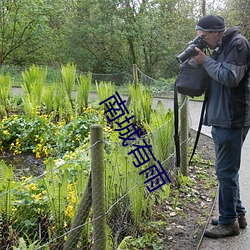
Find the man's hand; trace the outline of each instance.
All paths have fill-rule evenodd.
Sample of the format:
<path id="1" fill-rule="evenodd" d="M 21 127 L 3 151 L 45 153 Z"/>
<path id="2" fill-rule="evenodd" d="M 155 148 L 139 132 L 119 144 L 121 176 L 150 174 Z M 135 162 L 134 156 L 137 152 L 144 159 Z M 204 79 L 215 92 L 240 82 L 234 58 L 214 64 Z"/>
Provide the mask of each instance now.
<path id="1" fill-rule="evenodd" d="M 203 63 L 207 56 L 198 48 L 196 46 L 195 49 L 198 54 L 197 56 L 192 57 L 196 62 L 198 64 L 203 64 Z"/>

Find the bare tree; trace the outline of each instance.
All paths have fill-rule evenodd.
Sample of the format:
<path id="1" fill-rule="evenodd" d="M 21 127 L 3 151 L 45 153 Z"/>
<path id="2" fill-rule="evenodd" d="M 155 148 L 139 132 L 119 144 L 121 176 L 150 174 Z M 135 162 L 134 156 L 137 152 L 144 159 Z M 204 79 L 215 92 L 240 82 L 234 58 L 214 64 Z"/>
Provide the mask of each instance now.
<path id="1" fill-rule="evenodd" d="M 35 0 L 31 5 L 30 1 L 24 0 L 9 0 L 5 1 L 0 1 L 0 65 L 2 65 L 7 58 L 19 48 L 21 47 L 29 41 L 35 38 L 38 34 L 40 28 L 42 28 L 42 21 L 41 17 L 43 17 L 45 13 L 42 8 L 38 7 Z M 34 47 L 30 49 L 35 49 Z"/>

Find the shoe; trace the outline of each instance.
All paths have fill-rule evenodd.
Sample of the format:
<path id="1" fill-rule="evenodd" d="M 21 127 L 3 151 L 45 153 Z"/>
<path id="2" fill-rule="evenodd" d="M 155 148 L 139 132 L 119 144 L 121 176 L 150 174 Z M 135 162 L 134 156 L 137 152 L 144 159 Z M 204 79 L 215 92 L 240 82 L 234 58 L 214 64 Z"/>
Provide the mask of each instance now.
<path id="1" fill-rule="evenodd" d="M 240 229 L 244 229 L 247 225 L 247 223 L 246 219 L 245 214 L 241 214 L 243 215 L 238 216 L 238 221 Z M 216 226 L 217 224 L 218 226 L 218 219 L 216 218 L 212 218 L 211 220 L 211 224 Z"/>
<path id="2" fill-rule="evenodd" d="M 218 224 L 218 225 L 211 228 L 205 230 L 204 235 L 210 238 L 221 238 L 230 236 L 234 236 L 239 235 L 240 231 L 238 230 L 240 230 L 238 222 L 235 222 L 231 224 L 222 225 L 224 224 Z"/>

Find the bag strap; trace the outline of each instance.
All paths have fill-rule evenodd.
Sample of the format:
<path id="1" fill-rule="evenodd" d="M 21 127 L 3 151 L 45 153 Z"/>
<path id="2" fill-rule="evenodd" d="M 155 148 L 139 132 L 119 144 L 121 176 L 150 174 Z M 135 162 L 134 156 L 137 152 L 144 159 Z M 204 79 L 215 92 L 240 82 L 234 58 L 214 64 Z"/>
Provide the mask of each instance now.
<path id="1" fill-rule="evenodd" d="M 207 91 L 206 89 L 205 94 L 204 101 L 203 101 L 200 117 L 198 129 L 196 135 L 196 137 L 192 153 L 190 157 L 189 164 L 192 162 L 192 159 L 195 153 L 198 143 L 202 127 L 203 119 L 204 115 L 207 102 Z"/>
<path id="2" fill-rule="evenodd" d="M 176 85 L 177 79 L 174 84 L 174 122 L 175 132 L 174 137 L 176 153 L 176 167 L 180 167 L 180 147 L 179 132 L 179 128 L 178 130 L 179 125 L 179 121 L 178 104 L 178 95 Z"/>
<path id="3" fill-rule="evenodd" d="M 178 102 L 178 93 L 176 87 L 176 83 L 175 81 L 174 88 L 174 123 L 175 131 L 174 136 L 176 155 L 176 167 L 180 167 L 180 147 L 179 128 L 179 121 Z M 193 149 L 189 162 L 189 165 L 192 161 L 192 159 L 195 153 L 198 143 L 202 127 L 202 124 L 206 106 L 207 102 L 208 91 L 206 89 L 205 94 L 204 100 L 203 102 L 200 117 L 199 124 Z"/>

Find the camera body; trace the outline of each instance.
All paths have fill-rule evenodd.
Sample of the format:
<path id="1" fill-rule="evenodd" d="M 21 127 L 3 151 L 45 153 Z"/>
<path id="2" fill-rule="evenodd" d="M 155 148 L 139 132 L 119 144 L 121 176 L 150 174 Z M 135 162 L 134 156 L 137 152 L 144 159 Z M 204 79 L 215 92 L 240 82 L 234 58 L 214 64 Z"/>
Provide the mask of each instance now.
<path id="1" fill-rule="evenodd" d="M 197 36 L 183 52 L 177 56 L 177 59 L 179 63 L 182 63 L 187 60 L 187 59 L 196 55 L 198 55 L 199 54 L 195 51 L 195 47 L 200 48 L 198 49 L 202 50 L 206 48 L 207 48 L 207 44 L 201 37 Z"/>

